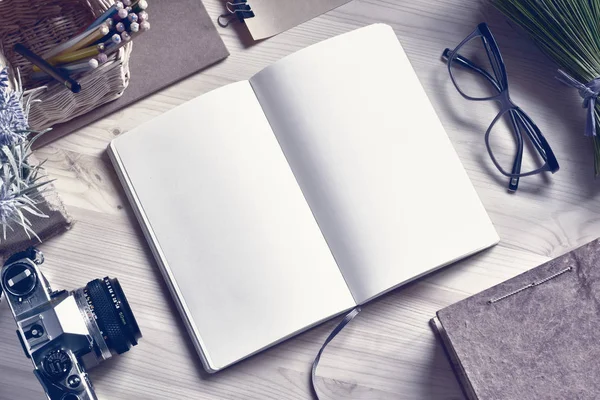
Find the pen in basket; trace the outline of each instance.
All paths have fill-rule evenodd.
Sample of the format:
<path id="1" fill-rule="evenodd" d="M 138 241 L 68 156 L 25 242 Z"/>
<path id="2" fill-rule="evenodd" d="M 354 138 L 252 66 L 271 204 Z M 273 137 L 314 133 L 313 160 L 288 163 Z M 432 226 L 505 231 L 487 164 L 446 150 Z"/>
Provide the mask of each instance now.
<path id="1" fill-rule="evenodd" d="M 32 63 L 40 68 L 44 72 L 62 84 L 74 93 L 78 93 L 81 89 L 81 85 L 75 80 L 69 77 L 67 73 L 54 67 L 20 43 L 17 43 L 14 47 L 14 51 L 20 54 Z"/>
<path id="2" fill-rule="evenodd" d="M 78 62 L 69 64 L 61 65 L 60 67 L 56 67 L 57 69 L 66 73 L 67 74 L 71 74 L 88 71 L 90 67 L 89 61 L 84 61 L 82 62 Z M 42 71 L 36 71 L 38 72 L 33 72 L 30 76 L 31 79 L 36 80 L 40 80 L 47 79 L 49 75 Z"/>

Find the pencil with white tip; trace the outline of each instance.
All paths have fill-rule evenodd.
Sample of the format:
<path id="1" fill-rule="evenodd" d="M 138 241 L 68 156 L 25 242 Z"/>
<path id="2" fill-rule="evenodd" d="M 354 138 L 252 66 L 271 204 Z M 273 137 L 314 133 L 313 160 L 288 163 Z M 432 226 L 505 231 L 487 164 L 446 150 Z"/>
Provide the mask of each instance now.
<path id="1" fill-rule="evenodd" d="M 147 21 L 149 16 L 147 12 L 146 11 L 142 11 L 137 14 L 138 16 L 138 21 L 136 22 L 142 23 L 140 22 Z"/>
<path id="2" fill-rule="evenodd" d="M 139 0 L 136 4 L 132 5 L 132 10 L 135 12 L 139 12 L 147 9 L 148 7 L 148 2 L 145 0 Z"/>
<path id="3" fill-rule="evenodd" d="M 83 34 L 78 35 L 64 43 L 43 54 L 42 57 L 47 60 L 55 56 L 68 52 L 73 51 L 72 49 L 77 50 L 86 46 L 93 42 L 97 41 L 109 33 L 110 30 L 107 25 L 102 24 L 95 29 L 88 31 L 81 33 Z M 82 46 L 79 42 L 84 43 Z"/>
<path id="4" fill-rule="evenodd" d="M 118 18 L 122 20 L 127 18 L 127 17 L 129 13 L 127 9 L 125 8 L 121 9 L 120 9 L 117 14 Z"/>
<path id="5" fill-rule="evenodd" d="M 50 58 L 46 61 L 50 64 L 55 66 L 58 65 L 70 63 L 87 59 L 95 56 L 99 54 L 98 46 L 94 45 L 89 47 L 88 47 L 69 53 L 58 55 Z M 34 64 L 33 71 L 40 71 Z"/>
<path id="6" fill-rule="evenodd" d="M 92 23 L 86 30 L 87 31 L 91 30 L 95 28 L 111 18 L 118 13 L 119 10 L 124 8 L 124 6 L 123 2 L 119 1 L 118 1 L 114 4 L 105 12 Z"/>

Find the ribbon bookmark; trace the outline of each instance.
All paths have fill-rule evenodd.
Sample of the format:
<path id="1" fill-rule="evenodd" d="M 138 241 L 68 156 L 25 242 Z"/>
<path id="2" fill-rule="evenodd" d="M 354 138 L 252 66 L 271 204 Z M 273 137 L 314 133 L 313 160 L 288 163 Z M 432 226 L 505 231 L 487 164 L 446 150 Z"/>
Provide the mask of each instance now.
<path id="1" fill-rule="evenodd" d="M 585 136 L 596 136 L 596 127 L 594 113 L 596 99 L 600 93 L 600 77 L 596 78 L 585 84 L 582 83 L 571 76 L 563 70 L 559 69 L 557 79 L 567 85 L 576 88 L 583 99 L 583 107 L 587 109 L 587 117 L 585 131 Z"/>
<path id="2" fill-rule="evenodd" d="M 346 315 L 343 319 L 330 334 L 325 341 L 321 347 L 314 360 L 312 365 L 311 378 L 311 390 L 316 399 L 319 399 L 315 384 L 316 376 L 316 370 L 318 366 L 321 356 L 326 347 L 342 330 L 350 321 L 356 317 L 361 310 L 361 307 L 356 307 Z"/>

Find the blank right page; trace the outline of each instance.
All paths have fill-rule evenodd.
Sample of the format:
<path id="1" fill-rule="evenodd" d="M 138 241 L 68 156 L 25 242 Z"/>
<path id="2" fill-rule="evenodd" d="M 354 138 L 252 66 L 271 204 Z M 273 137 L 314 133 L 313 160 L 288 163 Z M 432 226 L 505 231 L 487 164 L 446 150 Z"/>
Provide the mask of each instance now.
<path id="1" fill-rule="evenodd" d="M 357 302 L 363 303 L 378 295 L 440 267 L 497 243 L 498 237 L 436 114 L 392 29 L 388 25 L 376 24 L 319 43 L 285 58 L 260 72 L 251 79 L 251 83 L 341 271 Z M 441 64 L 440 74 L 447 73 Z"/>

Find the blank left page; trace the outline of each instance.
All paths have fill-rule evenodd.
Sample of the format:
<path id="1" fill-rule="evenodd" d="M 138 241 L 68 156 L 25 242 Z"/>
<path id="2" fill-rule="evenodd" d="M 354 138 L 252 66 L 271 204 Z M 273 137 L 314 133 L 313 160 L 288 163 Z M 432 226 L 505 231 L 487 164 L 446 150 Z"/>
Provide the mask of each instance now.
<path id="1" fill-rule="evenodd" d="M 161 255 L 159 262 L 170 273 L 183 301 L 192 334 L 209 370 L 218 370 L 355 305 L 349 290 L 321 233 L 249 83 L 245 81 L 229 85 L 193 100 L 117 138 L 111 146 L 118 157 L 152 240 Z"/>

